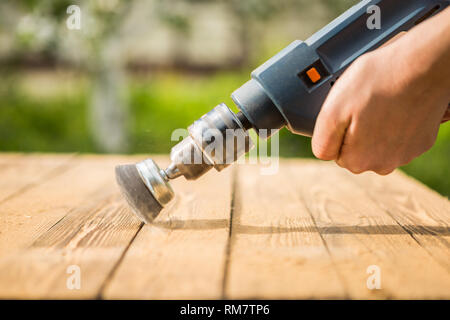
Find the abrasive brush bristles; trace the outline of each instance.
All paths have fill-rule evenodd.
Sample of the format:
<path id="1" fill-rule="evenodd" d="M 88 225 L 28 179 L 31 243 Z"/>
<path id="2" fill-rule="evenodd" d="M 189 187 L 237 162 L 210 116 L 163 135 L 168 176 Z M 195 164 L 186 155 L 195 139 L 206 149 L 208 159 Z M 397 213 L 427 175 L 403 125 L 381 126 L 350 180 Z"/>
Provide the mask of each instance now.
<path id="1" fill-rule="evenodd" d="M 163 208 L 158 202 L 144 183 L 139 174 L 134 164 L 129 165 L 120 165 L 115 167 L 116 180 L 120 188 L 122 193 L 130 206 L 135 213 L 143 222 L 148 223 L 152 222 Z"/>

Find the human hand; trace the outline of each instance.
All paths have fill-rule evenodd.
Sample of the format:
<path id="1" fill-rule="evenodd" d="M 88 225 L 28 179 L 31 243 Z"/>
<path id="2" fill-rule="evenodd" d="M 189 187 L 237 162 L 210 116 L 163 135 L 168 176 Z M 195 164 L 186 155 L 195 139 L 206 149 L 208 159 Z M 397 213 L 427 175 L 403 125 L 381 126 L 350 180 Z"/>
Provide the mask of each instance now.
<path id="1" fill-rule="evenodd" d="M 429 22 L 427 25 L 417 27 L 392 43 L 360 57 L 349 67 L 335 84 L 329 94 L 317 119 L 312 141 L 313 153 L 319 158 L 325 160 L 335 160 L 337 164 L 355 173 L 359 173 L 371 170 L 383 175 L 388 174 L 398 167 L 406 164 L 432 147 L 436 139 L 440 124 L 450 115 L 448 108 L 450 99 L 450 41 L 435 43 L 449 28 L 444 26 L 443 34 L 435 34 L 436 39 L 424 39 L 423 35 L 431 37 L 429 28 L 437 28 Z M 450 11 L 446 10 L 447 18 Z"/>

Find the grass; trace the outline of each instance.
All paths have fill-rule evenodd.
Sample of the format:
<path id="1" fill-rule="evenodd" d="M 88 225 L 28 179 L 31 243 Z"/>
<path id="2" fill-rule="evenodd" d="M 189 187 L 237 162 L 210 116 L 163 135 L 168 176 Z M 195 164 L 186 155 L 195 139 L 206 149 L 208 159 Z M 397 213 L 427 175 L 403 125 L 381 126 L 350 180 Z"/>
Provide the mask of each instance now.
<path id="1" fill-rule="evenodd" d="M 59 90 L 43 95 L 31 93 L 16 81 L 11 79 L 11 83 L 4 81 L 0 90 L 0 151 L 45 152 L 99 152 L 99 148 L 95 145 L 88 123 L 88 110 L 91 86 L 86 81 L 70 80 L 70 90 Z M 248 72 L 244 73 L 220 73 L 206 77 L 175 74 L 162 74 L 147 78 L 135 78 L 130 80 L 128 86 L 130 111 L 132 116 L 130 128 L 130 153 L 168 153 L 175 142 L 169 141 L 174 128 L 185 128 L 193 121 L 219 103 L 224 102 L 236 111 L 229 94 L 248 79 Z M 450 124 L 445 124 L 441 128 L 436 145 L 429 151 L 402 169 L 445 196 L 450 196 L 450 168 L 448 164 L 450 157 Z M 280 155 L 286 157 L 312 157 L 310 139 L 290 134 L 287 130 L 282 130 L 280 136 Z M 38 93 L 44 90 L 34 88 Z"/>

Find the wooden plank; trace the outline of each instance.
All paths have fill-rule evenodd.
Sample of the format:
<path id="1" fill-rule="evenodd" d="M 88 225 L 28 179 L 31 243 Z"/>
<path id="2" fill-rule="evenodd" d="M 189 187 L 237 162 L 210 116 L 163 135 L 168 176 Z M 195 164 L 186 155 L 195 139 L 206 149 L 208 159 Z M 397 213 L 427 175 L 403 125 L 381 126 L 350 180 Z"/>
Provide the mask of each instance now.
<path id="1" fill-rule="evenodd" d="M 345 290 L 326 248 L 305 206 L 300 200 L 296 191 L 292 188 L 293 182 L 286 167 L 282 164 L 277 175 L 260 175 L 260 167 L 248 165 L 239 167 L 238 176 L 238 187 L 235 191 L 235 207 L 233 212 L 232 237 L 228 281 L 226 285 L 226 297 L 233 299 L 243 299 L 250 298 L 273 299 L 333 298 L 346 296 Z"/>
<path id="2" fill-rule="evenodd" d="M 305 202 L 331 254 L 332 258 L 340 273 L 344 277 L 346 287 L 350 298 L 449 298 L 450 276 L 444 268 L 429 257 L 426 251 L 390 216 L 368 197 L 363 189 L 354 184 L 348 176 L 341 174 L 343 170 L 334 165 L 315 162 L 295 162 L 290 165 L 292 181 L 297 183 L 297 189 Z M 365 284 L 369 276 L 366 272 L 370 265 L 377 265 L 381 271 L 381 290 L 369 290 Z"/>
<path id="3" fill-rule="evenodd" d="M 32 298 L 36 299 L 49 298 L 96 298 L 104 282 L 139 229 L 141 222 L 131 215 L 120 197 L 116 195 L 100 199 L 98 205 L 84 206 L 72 211 L 50 230 L 42 235 L 32 246 L 0 260 L 0 298 Z M 76 266 L 80 271 L 80 289 L 71 289 L 67 285 L 71 266 Z"/>
<path id="4" fill-rule="evenodd" d="M 274 176 L 260 176 L 258 166 L 238 166 L 233 190 L 232 168 L 221 173 L 211 172 L 194 183 L 179 179 L 172 182 L 178 198 L 152 225 L 143 226 L 132 214 L 119 194 L 114 181 L 114 166 L 119 163 L 134 162 L 144 157 L 90 156 L 33 156 L 12 155 L 0 158 L 0 193 L 8 194 L 8 184 L 16 191 L 0 204 L 0 298 L 202 298 L 450 298 L 450 286 L 448 238 L 448 201 L 411 179 L 398 174 L 386 177 L 371 175 L 353 176 L 331 164 L 314 161 L 286 161 L 281 163 L 280 172 Z M 381 290 L 368 290 L 366 285 L 368 265 L 378 265 L 381 270 Z M 73 264 L 81 268 L 81 289 L 71 291 L 66 284 L 69 276 L 66 269 Z M 156 161 L 162 165 L 168 161 L 165 157 Z M 26 172 L 28 177 L 19 177 L 20 172 Z"/>
<path id="5" fill-rule="evenodd" d="M 208 299 L 221 298 L 228 233 L 231 197 L 231 169 L 226 169 L 222 173 L 210 172 L 195 182 L 189 182 L 182 178 L 173 181 L 172 185 L 177 195 L 174 203 L 163 211 L 152 225 L 145 225 L 132 243 L 123 260 L 111 279 L 106 285 L 102 296 L 111 299 L 121 298 L 134 299 Z"/>
<path id="6" fill-rule="evenodd" d="M 10 198 L 18 195 L 28 189 L 35 187 L 40 181 L 49 179 L 63 172 L 68 168 L 70 160 L 75 156 L 71 155 L 48 155 L 30 154 L 26 155 L 14 154 L 2 154 L 0 157 L 0 204 Z"/>
<path id="7" fill-rule="evenodd" d="M 355 182 L 365 189 L 369 197 L 372 199 L 382 208 L 408 233 L 422 246 L 428 251 L 430 255 L 450 272 L 450 201 L 446 198 L 431 190 L 417 181 L 398 171 L 397 174 L 390 175 L 384 178 L 379 178 L 373 173 L 366 173 L 362 175 L 351 177 Z"/>
<path id="8" fill-rule="evenodd" d="M 101 192 L 101 188 L 106 185 L 113 185 L 113 167 L 119 160 L 115 158 L 106 158 L 99 156 L 84 156 L 71 163 L 70 167 L 62 174 L 52 179 L 42 181 L 37 187 L 25 191 L 18 196 L 6 201 L 0 205 L 0 224 L 2 228 L 0 235 L 0 257 L 19 248 L 28 246 L 72 209 L 82 204 L 95 192 Z"/>
<path id="9" fill-rule="evenodd" d="M 24 156 L 24 154 L 23 153 L 13 152 L 2 152 L 0 156 L 0 171 L 2 170 L 3 166 L 3 165 L 7 165 L 9 163 L 13 162 L 14 159 L 17 159 Z"/>
<path id="10" fill-rule="evenodd" d="M 120 157 L 82 156 L 65 173 L 41 184 L 0 205 L 0 223 L 2 230 L 0 237 L 0 298 L 96 298 L 103 283 L 140 227 L 140 223 L 128 209 L 119 194 L 114 181 L 114 167 L 117 163 L 130 162 Z M 81 268 L 81 290 L 69 290 L 66 284 L 68 278 L 67 267 L 75 264 Z"/>

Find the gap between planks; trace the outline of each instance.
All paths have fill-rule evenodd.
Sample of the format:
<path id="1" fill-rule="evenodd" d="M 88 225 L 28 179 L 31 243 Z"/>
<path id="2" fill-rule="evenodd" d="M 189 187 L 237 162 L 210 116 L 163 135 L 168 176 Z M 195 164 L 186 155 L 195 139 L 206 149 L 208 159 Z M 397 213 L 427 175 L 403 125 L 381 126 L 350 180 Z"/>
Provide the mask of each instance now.
<path id="1" fill-rule="evenodd" d="M 250 165 L 241 167 L 239 171 L 232 222 L 231 245 L 227 280 L 225 288 L 225 297 L 230 299 L 274 299 L 285 298 L 289 299 L 327 297 L 345 297 L 345 291 L 316 228 L 306 210 L 305 204 L 288 185 L 293 181 L 283 161 L 279 174 L 272 176 L 261 175 L 259 167 Z M 324 273 L 317 271 L 321 269 Z"/>
<path id="2" fill-rule="evenodd" d="M 309 215 L 313 223 L 314 227 L 316 231 L 319 235 L 324 247 L 325 247 L 326 251 L 334 269 L 334 271 L 337 275 L 339 281 L 343 288 L 343 295 L 344 293 L 343 299 L 348 299 L 350 298 L 347 285 L 346 284 L 345 278 L 337 266 L 330 249 L 316 220 L 310 208 L 306 203 L 307 203 L 303 193 L 300 193 L 298 196 L 300 201 L 305 204 L 305 208 Z"/>
<path id="3" fill-rule="evenodd" d="M 242 211 L 243 207 L 243 201 L 242 187 L 239 182 L 239 170 L 237 166 L 234 166 L 232 176 L 232 191 L 230 211 L 229 230 L 226 248 L 224 265 L 223 270 L 222 293 L 221 299 L 225 300 L 228 299 L 234 299 L 234 294 L 230 290 L 230 270 L 232 261 L 231 261 L 233 254 L 233 248 L 239 234 L 240 218 L 243 213 Z M 303 204 L 313 223 L 311 227 L 312 231 L 318 234 L 325 249 L 333 269 L 332 271 L 337 275 L 338 281 L 342 287 L 342 298 L 348 299 L 349 297 L 344 278 L 337 267 L 335 263 L 325 240 L 313 216 L 305 202 L 302 196 L 298 196 L 299 203 Z M 241 170 L 242 174 L 244 174 L 244 170 Z M 284 173 L 280 175 L 284 177 Z"/>
<path id="4" fill-rule="evenodd" d="M 222 300 L 227 299 L 227 286 L 229 275 L 230 262 L 233 242 L 233 226 L 234 218 L 235 214 L 239 214 L 238 201 L 241 201 L 240 196 L 237 177 L 238 171 L 237 166 L 232 167 L 232 178 L 231 199 L 229 220 L 228 231 L 228 237 L 226 246 L 224 263 L 223 270 L 223 277 L 221 295 Z"/>
<path id="5" fill-rule="evenodd" d="M 235 214 L 239 214 L 239 202 L 241 201 L 240 196 L 237 176 L 238 172 L 238 169 L 235 165 L 232 169 L 231 178 L 231 192 L 230 207 L 228 220 L 228 236 L 225 248 L 225 254 L 222 272 L 221 294 L 220 299 L 228 299 L 227 292 L 227 286 L 231 255 L 234 236 L 233 231 L 233 223 Z M 101 286 L 96 299 L 105 299 L 105 292 L 107 287 L 114 279 L 116 273 L 123 261 L 130 248 L 140 232 L 141 232 L 145 224 L 143 222 L 123 252 L 121 256 L 113 267 Z"/>
<path id="6" fill-rule="evenodd" d="M 225 257 L 222 266 L 221 299 L 227 299 L 232 298 L 236 295 L 230 291 L 230 276 L 232 260 L 235 244 L 240 227 L 239 223 L 243 202 L 241 191 L 242 187 L 239 182 L 238 173 L 238 168 L 234 167 L 232 173 L 231 178 L 231 195 L 228 219 L 228 235 L 226 242 L 224 253 Z M 331 228 L 319 226 L 313 213 L 307 204 L 304 193 L 300 193 L 299 201 L 304 205 L 313 223 L 312 227 L 313 231 L 319 235 L 323 245 L 331 262 L 331 267 L 337 275 L 340 283 L 343 288 L 341 298 L 355 297 L 354 287 L 352 289 L 353 293 L 351 295 L 349 289 L 346 284 L 347 277 L 341 273 L 342 261 L 339 261 L 340 269 L 337 266 L 330 248 L 329 247 L 327 241 L 324 237 L 323 232 L 328 233 L 326 230 Z M 363 186 L 358 184 L 353 179 L 349 179 L 343 175 L 343 178 L 350 182 L 361 191 L 365 192 L 367 197 L 373 201 L 385 215 L 389 216 L 398 224 L 399 228 L 403 229 L 404 235 L 412 237 L 415 242 L 418 242 L 407 229 L 381 206 L 376 199 L 372 199 Z M 141 230 L 141 226 L 118 261 L 105 282 L 110 282 L 114 277 L 117 269 L 118 269 L 132 244 Z M 399 234 L 391 230 L 385 230 L 381 234 L 389 235 L 390 233 Z M 359 232 L 363 235 L 367 233 L 367 229 L 363 228 Z M 99 297 L 103 298 L 103 292 L 100 292 Z M 422 250 L 428 251 L 419 244 Z M 107 284 L 102 286 L 103 290 Z M 360 246 L 365 246 L 362 242 Z M 371 248 L 366 248 L 371 252 Z M 336 231 L 331 233 L 340 233 Z M 341 230 L 341 227 L 336 228 Z M 357 293 L 356 297 L 360 296 Z M 367 237 L 371 237 L 369 234 Z"/>
<path id="7" fill-rule="evenodd" d="M 227 218 L 228 228 L 224 251 L 224 260 L 222 264 L 222 269 L 221 295 L 222 299 L 233 298 L 233 293 L 230 294 L 230 267 L 232 263 L 233 251 L 235 248 L 235 244 L 237 237 L 241 230 L 240 221 L 240 217 L 243 213 L 242 205 L 244 200 L 242 190 L 243 186 L 239 183 L 238 174 L 239 172 L 237 167 L 234 166 L 231 177 L 231 197 L 227 200 L 230 205 Z M 116 260 L 99 287 L 97 298 L 105 298 L 104 292 L 109 283 L 116 277 L 117 271 L 129 252 L 130 247 L 132 246 L 139 234 L 141 234 L 143 229 L 142 222 L 131 235 L 130 240 L 126 242 L 122 252 Z M 306 204 L 305 206 L 313 221 L 313 231 L 319 233 L 330 256 L 330 250 L 327 245 L 322 233 L 328 236 L 327 231 L 330 227 L 325 228 L 318 226 L 314 216 L 309 207 Z M 407 225 L 405 230 L 405 225 L 398 221 L 387 212 L 383 205 L 380 205 L 379 199 L 371 199 L 381 210 L 390 215 L 392 219 L 396 221 L 399 226 L 406 231 L 410 229 Z M 54 227 L 62 223 L 65 218 L 70 215 L 69 211 L 44 234 Z M 372 198 L 363 184 L 358 186 L 358 189 L 365 192 L 367 197 Z M 356 180 L 348 179 L 347 181 L 351 180 L 357 186 Z M 304 204 L 306 199 L 298 199 Z M 363 228 L 360 232 L 363 233 L 368 231 Z M 409 231 L 404 233 L 413 236 Z M 392 231 L 387 230 L 388 234 Z M 306 165 L 306 162 L 301 163 Z M 346 178 L 344 174 L 341 175 Z"/>
<path id="8" fill-rule="evenodd" d="M 408 232 L 408 228 L 417 228 L 416 223 L 420 223 L 420 221 L 411 221 L 414 222 L 410 225 L 405 225 L 405 223 L 400 223 L 393 215 L 389 213 L 385 205 L 380 205 L 380 200 L 382 203 L 385 199 L 374 199 L 371 195 L 369 191 L 376 191 L 375 186 L 367 183 L 363 184 L 357 183 L 357 179 L 364 179 L 364 175 L 362 176 L 355 176 L 350 174 L 346 174 L 343 170 L 337 168 L 333 170 L 336 176 L 334 180 L 334 185 L 339 186 L 336 190 L 340 189 L 347 190 L 354 190 L 353 195 L 355 198 L 352 207 L 362 213 L 355 212 L 357 215 L 366 212 L 367 218 L 371 217 L 368 221 L 374 218 L 381 219 L 377 223 L 377 220 L 373 220 L 373 224 L 371 223 L 369 224 L 370 228 L 365 227 L 361 227 L 360 230 L 356 229 L 352 226 L 352 232 L 355 236 L 361 234 L 359 241 L 361 242 L 354 242 L 353 244 L 355 247 L 363 245 L 366 246 L 367 251 L 372 258 L 377 258 L 377 256 L 373 250 L 372 245 L 367 245 L 371 242 L 366 242 L 371 238 L 378 241 L 376 237 L 370 234 L 379 234 L 381 238 L 379 240 L 383 239 L 388 240 L 391 238 L 396 241 L 396 244 L 400 246 L 399 242 L 403 244 L 403 249 L 410 241 L 410 248 L 417 247 L 417 250 L 412 252 L 415 258 L 420 257 L 424 258 L 430 254 L 427 249 L 412 236 L 411 232 Z M 309 188 L 305 188 L 301 188 L 309 195 L 308 199 L 303 198 L 303 201 L 308 204 L 307 206 L 316 226 L 318 226 L 321 236 L 324 240 L 326 237 L 326 244 L 329 240 L 332 246 L 331 255 L 333 256 L 339 253 L 339 244 L 338 240 L 339 236 L 333 238 L 327 231 L 328 227 L 323 230 L 323 226 L 319 226 L 319 223 L 316 221 L 315 216 L 318 215 L 319 220 L 321 220 L 320 224 L 326 226 L 327 219 L 333 220 L 332 218 L 327 216 L 321 217 L 322 214 L 328 215 L 327 211 L 320 211 L 326 209 L 324 208 L 316 207 L 316 204 L 314 202 L 310 203 L 312 199 L 321 200 L 315 196 L 314 197 L 314 192 L 310 192 Z M 443 297 L 442 284 L 445 288 L 444 280 L 448 280 L 448 274 L 445 273 L 445 266 L 441 264 L 435 259 L 430 259 L 431 261 L 427 262 L 426 267 L 432 268 L 434 272 L 438 272 L 439 275 L 443 277 L 442 282 L 440 295 L 437 291 L 432 293 Z M 393 184 L 393 182 L 402 181 L 406 182 L 405 177 L 402 177 L 399 173 L 394 173 L 391 177 L 385 178 L 377 177 L 373 177 L 374 182 L 383 182 L 383 184 Z M 400 293 L 398 289 L 390 293 L 397 297 L 395 298 L 404 297 L 404 293 L 408 294 L 408 297 L 412 297 L 411 295 L 417 294 L 419 287 L 411 286 L 411 290 L 409 293 L 405 292 Z M 389 242 L 383 241 L 385 242 L 379 242 L 378 248 L 382 248 L 383 254 L 388 254 L 392 248 L 389 248 Z M 356 290 L 352 283 L 351 288 L 352 296 L 357 295 L 358 298 L 363 292 Z M 434 252 L 440 253 L 441 257 L 447 256 L 443 251 L 438 248 L 434 248 Z M 364 205 L 360 200 L 358 203 L 357 198 L 366 198 L 370 201 Z M 312 176 L 308 179 L 310 179 L 313 184 L 316 182 L 320 184 L 319 177 L 320 176 L 316 176 L 316 178 L 311 180 Z M 401 252 L 397 251 L 400 247 L 394 252 L 394 257 L 401 257 Z M 328 174 L 329 178 L 327 178 L 328 184 L 333 183 L 332 176 L 331 174 Z M 317 165 L 317 170 L 322 167 L 323 169 L 328 168 L 323 164 Z M 342 260 L 338 260 L 339 269 L 343 269 Z M 326 175 L 328 171 L 333 169 L 329 166 L 327 167 L 330 168 L 322 172 L 322 174 Z M 336 231 L 339 231 L 341 228 L 340 224 L 336 225 Z M 430 191 L 424 188 L 422 188 L 423 193 L 427 192 L 430 193 Z M 401 213 L 400 216 L 397 208 L 396 216 L 401 218 L 402 217 Z M 389 225 L 389 219 L 394 225 L 392 226 L 386 225 L 387 221 Z M 394 195 L 388 192 L 390 196 L 389 199 L 393 198 L 395 201 Z M 346 280 L 348 281 L 349 274 L 347 272 L 343 272 L 346 274 Z M 420 268 L 420 265 L 416 265 L 416 261 L 412 261 L 415 266 Z M 373 215 L 376 211 L 384 214 L 377 214 Z M 378 230 L 379 226 L 383 228 L 383 230 Z M 325 229 L 325 236 L 322 235 L 322 233 Z M 428 295 L 425 292 L 421 297 Z M 394 232 L 396 227 L 399 231 Z M 320 188 L 315 187 L 319 192 Z M 439 228 L 437 228 L 437 233 L 439 233 Z M 420 230 L 414 230 L 412 231 L 418 231 L 420 234 Z M 308 163 L 303 162 L 304 166 Z M 351 193 L 346 192 L 347 196 Z M 300 192 L 300 195 L 303 195 L 303 192 Z M 430 233 L 428 234 L 431 236 L 434 234 Z M 422 280 L 431 280 L 425 278 Z M 437 210 L 436 215 L 440 212 Z M 309 208 L 310 204 L 313 208 Z M 410 259 L 415 260 L 411 256 Z M 395 263 L 391 265 L 395 267 Z M 436 268 L 439 264 L 440 268 Z M 389 262 L 388 260 L 382 263 Z M 441 205 L 445 208 L 444 204 Z M 407 219 L 402 221 L 408 221 Z M 358 221 L 352 221 L 356 223 Z M 373 231 L 369 230 L 373 228 Z M 330 233 L 336 233 L 335 231 Z M 412 240 L 408 241 L 408 238 Z M 327 243 L 327 249 L 329 246 Z M 429 295 L 432 292 L 428 292 Z M 348 200 L 352 199 L 350 197 Z M 388 290 L 386 293 L 390 292 Z M 355 225 L 358 227 L 358 224 Z M 341 233 L 345 234 L 346 232 Z M 380 259 L 380 263 L 382 262 Z M 385 218 L 390 217 L 387 219 Z M 413 244 L 414 242 L 415 246 Z"/>
<path id="9" fill-rule="evenodd" d="M 438 258 L 427 245 L 426 239 L 422 239 L 423 237 L 430 236 L 439 241 L 447 249 L 450 247 L 444 236 L 448 236 L 448 227 L 441 227 L 437 226 L 427 227 L 420 227 L 412 223 L 408 225 L 404 223 L 406 215 L 399 215 L 399 208 L 386 206 L 383 202 L 381 198 L 368 191 L 367 184 L 372 174 L 371 173 L 366 174 L 358 177 L 353 177 L 349 180 L 356 186 L 362 189 L 368 198 L 372 200 L 378 207 L 394 220 L 399 227 L 403 229 L 405 233 L 409 235 L 434 261 L 440 265 L 450 273 L 450 266 L 448 263 L 444 263 L 445 258 L 441 259 Z M 437 201 L 444 201 L 441 195 L 429 190 L 426 186 L 422 185 L 423 189 L 421 191 L 426 190 L 430 196 L 434 195 Z M 396 172 L 395 175 L 400 176 L 404 179 L 410 179 L 410 177 L 403 173 Z M 342 176 L 349 175 L 347 172 L 341 172 Z M 416 219 L 415 213 L 411 215 L 413 220 Z M 419 183 L 415 180 L 410 182 L 413 183 Z M 406 192 L 402 190 L 402 194 Z"/>
<path id="10" fill-rule="evenodd" d="M 234 167 L 232 172 L 231 179 L 231 192 L 230 205 L 228 219 L 228 229 L 224 253 L 224 260 L 222 264 L 221 298 L 226 299 L 233 298 L 234 294 L 230 290 L 230 269 L 236 240 L 240 230 L 239 220 L 242 213 L 243 198 L 241 192 L 242 187 L 239 182 L 238 173 L 238 168 Z M 347 288 L 346 283 L 347 278 L 341 273 L 342 261 L 335 262 L 333 256 L 327 243 L 329 239 L 327 230 L 331 227 L 319 226 L 314 214 L 306 203 L 305 195 L 301 192 L 299 199 L 304 205 L 313 223 L 312 228 L 319 235 L 329 257 L 331 261 L 331 265 L 337 275 L 343 287 L 342 297 L 355 297 L 354 287 L 352 290 L 354 294 L 350 294 L 350 289 Z M 143 228 L 142 224 L 129 243 L 102 285 L 98 297 L 103 299 L 105 296 L 104 292 L 109 283 L 115 280 L 116 272 L 122 264 L 130 248 Z M 375 199 L 371 199 L 373 203 L 378 205 L 380 211 L 391 217 L 404 231 L 405 236 L 409 235 L 417 242 L 408 230 L 385 210 Z M 361 191 L 364 191 L 369 199 L 371 198 L 363 186 L 358 184 L 352 179 L 348 179 L 343 174 L 341 178 L 345 178 Z M 389 235 L 391 233 L 398 234 L 389 229 L 381 233 Z M 368 231 L 363 227 L 359 232 L 363 235 Z M 373 255 L 371 249 L 367 247 L 368 252 Z M 327 241 L 324 237 L 323 233 L 327 234 Z M 365 244 L 361 243 L 361 249 Z M 338 233 L 331 230 L 331 233 Z M 338 268 L 336 263 L 340 263 Z M 341 227 L 336 228 L 341 230 Z M 369 238 L 373 236 L 368 235 Z"/>
<path id="11" fill-rule="evenodd" d="M 97 274 L 104 269 L 109 276 L 124 252 L 111 253 L 117 246 L 117 242 L 123 241 L 123 249 L 128 248 L 131 239 L 135 237 L 140 226 L 137 222 L 134 227 L 130 214 L 124 212 L 118 202 L 118 198 L 109 196 L 116 193 L 116 187 L 112 180 L 112 162 L 116 163 L 132 157 L 115 157 L 106 163 L 96 156 L 83 156 L 78 158 L 80 163 L 68 166 L 64 174 L 54 175 L 55 179 L 45 180 L 46 184 L 51 183 L 53 190 L 63 190 L 62 195 L 69 195 L 65 190 L 65 182 L 80 185 L 82 192 L 70 201 L 70 210 L 65 212 L 60 218 L 50 225 L 33 241 L 34 236 L 29 234 L 27 239 L 7 250 L 8 257 L 1 260 L 2 282 L 5 286 L 2 291 L 2 297 L 27 297 L 31 298 L 58 297 L 76 297 L 95 298 L 104 279 Z M 86 264 L 88 279 L 92 276 L 101 281 L 93 292 L 93 286 L 87 286 L 88 292 L 82 292 L 77 296 L 76 292 L 61 291 L 59 287 L 55 287 L 55 277 L 59 277 L 57 282 L 58 286 L 65 283 L 65 271 L 64 266 L 72 261 Z M 99 170 L 102 178 L 96 185 L 96 180 L 85 179 L 85 173 L 91 170 Z M 52 271 L 52 276 L 47 277 L 53 282 L 41 282 L 46 266 L 45 261 L 49 267 L 55 267 Z M 63 207 L 52 205 L 45 210 L 59 216 L 59 211 L 65 211 Z M 6 286 L 7 281 L 6 274 L 20 276 L 11 286 Z M 111 230 L 118 228 L 121 232 L 118 239 L 111 238 L 108 234 Z M 103 254 L 110 256 L 103 264 L 97 265 Z M 29 189 L 37 196 L 45 190 L 44 186 L 36 184 L 42 190 L 36 193 L 33 188 Z M 21 200 L 13 199 L 19 205 L 26 199 L 21 193 Z M 84 250 L 86 246 L 86 241 L 94 245 L 92 249 Z M 115 221 L 108 222 L 104 219 L 112 214 Z M 8 212 L 16 207 L 11 207 L 10 202 L 6 202 Z M 72 231 L 67 229 L 71 225 L 76 226 Z M 28 228 L 37 229 L 33 224 Z M 39 222 L 43 228 L 46 224 Z M 30 288 L 29 283 L 35 285 Z M 37 197 L 35 202 L 40 203 Z M 92 203 L 98 203 L 95 207 Z M 90 261 L 94 263 L 89 266 Z M 13 216 L 14 212 L 9 213 Z"/>
<path id="12" fill-rule="evenodd" d="M 228 170 L 220 175 L 211 173 L 193 184 L 182 179 L 173 181 L 173 187 L 177 195 L 173 202 L 158 217 L 151 225 L 144 225 L 133 241 L 111 278 L 105 286 L 101 294 L 102 299 L 187 299 L 220 299 L 222 295 L 222 288 L 227 244 L 229 236 L 229 223 L 232 188 L 232 171 Z"/>
<path id="13" fill-rule="evenodd" d="M 423 245 L 417 238 L 418 237 L 414 236 L 413 232 L 406 227 L 402 224 L 400 222 L 395 215 L 393 215 L 391 211 L 388 209 L 384 209 L 380 202 L 369 193 L 365 191 L 366 195 L 382 210 L 392 218 L 405 232 L 407 234 L 417 243 L 419 247 L 423 249 L 431 258 L 448 271 L 450 271 L 448 265 L 444 264 L 438 259 L 425 247 Z M 437 238 L 445 243 L 443 244 L 448 247 L 448 245 L 445 241 L 445 239 L 441 239 L 438 234 Z M 356 182 L 355 181 L 355 185 L 362 186 Z"/>
<path id="14" fill-rule="evenodd" d="M 123 251 L 119 258 L 110 271 L 101 285 L 96 298 L 98 300 L 102 300 L 104 299 L 104 295 L 105 289 L 112 280 L 113 279 L 115 274 L 132 244 L 142 229 L 145 223 L 141 222 L 136 232 L 126 247 Z"/>

